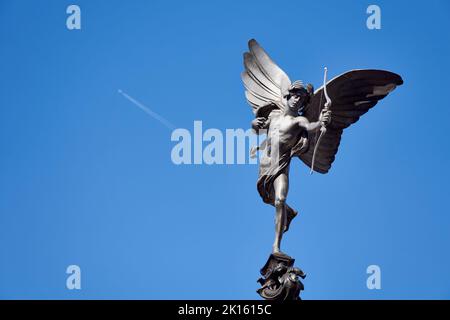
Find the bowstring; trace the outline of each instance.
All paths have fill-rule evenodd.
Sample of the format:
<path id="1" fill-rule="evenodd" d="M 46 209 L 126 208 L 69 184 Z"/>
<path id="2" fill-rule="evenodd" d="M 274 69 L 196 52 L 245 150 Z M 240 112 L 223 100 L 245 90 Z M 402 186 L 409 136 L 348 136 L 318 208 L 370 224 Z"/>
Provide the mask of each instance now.
<path id="1" fill-rule="evenodd" d="M 319 109 L 317 117 L 317 121 L 319 121 L 320 114 L 321 110 L 320 107 L 322 104 L 322 99 L 324 95 L 324 88 L 322 88 L 322 91 L 320 97 L 319 105 Z M 320 130 L 316 130 L 315 135 L 315 142 L 314 147 L 317 143 L 318 137 L 318 131 Z M 313 162 L 312 165 L 314 165 Z"/>

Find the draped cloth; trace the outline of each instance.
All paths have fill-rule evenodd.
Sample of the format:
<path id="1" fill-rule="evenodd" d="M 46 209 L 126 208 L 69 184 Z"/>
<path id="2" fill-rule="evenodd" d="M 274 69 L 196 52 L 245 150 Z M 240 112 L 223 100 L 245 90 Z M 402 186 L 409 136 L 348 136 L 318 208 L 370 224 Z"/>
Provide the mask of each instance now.
<path id="1" fill-rule="evenodd" d="M 292 157 L 300 155 L 308 151 L 309 146 L 308 135 L 306 131 L 304 131 L 299 138 L 298 142 L 290 149 L 288 149 L 277 156 L 271 154 L 271 142 L 267 143 L 266 147 L 262 150 L 262 154 L 260 158 L 259 170 L 259 174 L 257 182 L 257 189 L 263 201 L 274 206 L 275 196 L 273 184 L 275 180 L 279 175 L 284 173 L 288 176 L 290 162 Z"/>

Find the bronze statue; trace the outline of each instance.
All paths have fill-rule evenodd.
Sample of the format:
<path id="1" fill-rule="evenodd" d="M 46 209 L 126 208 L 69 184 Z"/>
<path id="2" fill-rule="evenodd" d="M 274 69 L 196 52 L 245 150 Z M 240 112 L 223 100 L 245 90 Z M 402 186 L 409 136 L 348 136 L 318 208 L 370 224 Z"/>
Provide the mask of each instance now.
<path id="1" fill-rule="evenodd" d="M 268 270 L 279 270 L 293 268 L 293 259 L 281 252 L 280 246 L 283 233 L 287 231 L 292 220 L 298 213 L 286 203 L 289 185 L 289 166 L 293 157 L 297 157 L 314 171 L 324 174 L 328 172 L 335 158 L 341 138 L 344 129 L 357 121 L 360 117 L 403 82 L 400 76 L 392 72 L 381 70 L 351 70 L 326 82 L 326 69 L 325 70 L 323 86 L 314 92 L 312 84 L 305 85 L 298 80 L 292 83 L 286 73 L 275 64 L 255 39 L 249 41 L 249 52 L 244 53 L 244 70 L 241 75 L 246 90 L 245 95 L 248 102 L 252 107 L 255 118 L 252 122 L 252 127 L 257 134 L 267 133 L 267 137 L 261 145 L 251 150 L 252 156 L 261 151 L 257 189 L 264 202 L 275 206 L 275 239 L 273 244 L 271 257 L 261 272 L 265 278 L 259 279 L 263 286 L 259 292 L 264 298 L 271 299 L 298 296 L 297 292 L 301 285 L 290 292 L 276 293 L 286 286 L 279 282 L 280 274 L 275 277 Z M 300 270 L 293 273 L 304 277 Z"/>

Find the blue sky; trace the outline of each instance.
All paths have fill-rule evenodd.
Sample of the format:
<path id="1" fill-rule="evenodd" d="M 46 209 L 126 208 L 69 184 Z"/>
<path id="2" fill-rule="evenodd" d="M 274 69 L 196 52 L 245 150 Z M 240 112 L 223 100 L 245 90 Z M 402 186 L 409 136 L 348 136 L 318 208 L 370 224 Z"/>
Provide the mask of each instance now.
<path id="1" fill-rule="evenodd" d="M 79 299 L 256 299 L 258 271 L 266 261 L 273 239 L 273 208 L 262 203 L 256 190 L 257 165 L 174 165 L 171 160 L 171 131 L 118 93 L 119 88 L 177 126 L 193 130 L 193 120 L 203 120 L 203 128 L 249 128 L 253 115 L 246 103 L 240 78 L 242 55 L 250 38 L 256 38 L 292 79 L 302 79 L 320 87 L 324 66 L 328 66 L 330 78 L 352 68 L 375 68 L 391 70 L 401 75 L 405 83 L 346 131 L 330 174 L 310 176 L 306 167 L 298 160 L 291 165 L 290 204 L 301 211 L 281 245 L 307 274 L 303 299 L 450 299 L 449 215 L 448 182 L 450 177 L 448 132 L 449 104 L 447 100 L 450 50 L 447 1 L 377 1 L 382 13 L 382 30 L 366 29 L 368 1 L 169 1 L 1 1 L 0 6 L 0 177 L 0 298 Z M 82 269 L 82 290 L 67 290 L 65 268 L 74 263 Z M 82 30 L 66 29 L 66 7 L 73 3 L 80 5 Z M 366 268 L 372 264 L 380 265 L 382 290 L 368 290 Z"/>

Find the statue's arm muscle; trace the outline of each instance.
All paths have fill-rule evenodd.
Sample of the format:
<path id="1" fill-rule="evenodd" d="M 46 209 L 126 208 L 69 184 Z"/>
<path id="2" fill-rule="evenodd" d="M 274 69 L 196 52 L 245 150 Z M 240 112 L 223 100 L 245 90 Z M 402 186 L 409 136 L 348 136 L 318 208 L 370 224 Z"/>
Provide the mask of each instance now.
<path id="1" fill-rule="evenodd" d="M 310 123 L 307 118 L 303 117 L 297 117 L 297 122 L 300 127 L 309 132 L 317 130 L 321 126 L 321 122 L 319 121 L 314 122 Z"/>

